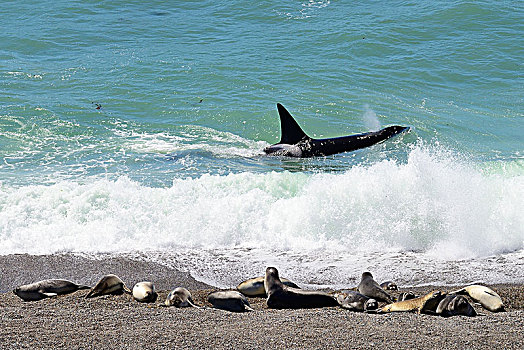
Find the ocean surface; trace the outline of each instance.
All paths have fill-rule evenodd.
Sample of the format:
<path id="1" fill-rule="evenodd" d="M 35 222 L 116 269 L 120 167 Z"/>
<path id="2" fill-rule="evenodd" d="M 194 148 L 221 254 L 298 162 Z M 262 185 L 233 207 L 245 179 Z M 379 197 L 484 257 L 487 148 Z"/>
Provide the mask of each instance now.
<path id="1" fill-rule="evenodd" d="M 250 2 L 237 0 L 167 1 L 27 1 L 4 1 L 0 17 L 0 254 L 51 254 L 70 253 L 100 259 L 117 255 L 139 260 L 156 262 L 190 272 L 196 279 L 221 287 L 235 286 L 241 279 L 263 274 L 267 266 L 276 266 L 284 276 L 304 286 L 355 286 L 363 271 L 371 271 L 377 280 L 394 279 L 399 285 L 524 282 L 524 3 L 520 1 L 369 1 L 365 2 L 321 1 Z M 275 103 L 282 103 L 310 136 L 321 138 L 361 133 L 391 125 L 411 126 L 410 132 L 367 149 L 314 159 L 296 159 L 265 156 L 262 149 L 280 140 L 280 124 Z"/>

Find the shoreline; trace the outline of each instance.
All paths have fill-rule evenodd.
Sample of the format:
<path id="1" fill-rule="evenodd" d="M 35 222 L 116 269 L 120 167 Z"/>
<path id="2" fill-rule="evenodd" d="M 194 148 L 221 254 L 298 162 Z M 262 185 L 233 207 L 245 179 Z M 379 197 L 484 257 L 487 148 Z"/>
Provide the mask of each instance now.
<path id="1" fill-rule="evenodd" d="M 256 349 L 281 348 L 367 348 L 382 346 L 390 348 L 428 348 L 461 349 L 466 348 L 489 349 L 496 348 L 517 349 L 524 348 L 524 285 L 501 284 L 489 285 L 501 295 L 507 312 L 491 313 L 475 303 L 474 307 L 480 315 L 472 318 L 461 316 L 447 318 L 413 313 L 370 314 L 353 312 L 337 307 L 316 309 L 280 310 L 267 309 L 264 298 L 248 298 L 254 312 L 234 313 L 211 309 L 160 307 L 170 290 L 181 285 L 189 289 L 196 304 L 210 306 L 206 299 L 209 292 L 219 289 L 195 280 L 189 274 L 154 263 L 115 258 L 104 260 L 90 260 L 66 254 L 58 255 L 35 256 L 23 254 L 0 256 L 0 267 L 2 274 L 0 281 L 0 343 L 6 348 L 40 348 L 49 349 L 82 348 L 139 349 L 178 348 L 215 348 L 222 349 L 234 347 Z M 10 291 L 15 286 L 48 278 L 61 278 L 92 285 L 105 273 L 117 273 L 131 289 L 134 283 L 143 280 L 152 280 L 160 294 L 155 304 L 144 304 L 134 301 L 130 295 L 107 296 L 91 299 L 84 299 L 87 290 L 34 302 L 24 302 Z M 456 287 L 423 286 L 423 287 L 402 288 L 397 292 L 412 290 L 420 294 L 435 289 L 450 291 Z"/>

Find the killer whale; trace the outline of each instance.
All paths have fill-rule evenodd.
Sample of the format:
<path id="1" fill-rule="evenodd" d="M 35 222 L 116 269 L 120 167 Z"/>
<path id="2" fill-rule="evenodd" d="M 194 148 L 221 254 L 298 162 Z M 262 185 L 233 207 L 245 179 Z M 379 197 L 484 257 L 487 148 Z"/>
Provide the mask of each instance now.
<path id="1" fill-rule="evenodd" d="M 326 156 L 344 152 L 348 152 L 371 146 L 386 140 L 405 131 L 409 131 L 409 127 L 398 126 L 390 126 L 377 131 L 340 137 L 321 139 L 315 139 L 307 136 L 300 126 L 287 110 L 278 102 L 277 107 L 279 113 L 281 125 L 281 140 L 276 144 L 267 147 L 263 150 L 267 155 L 297 157 L 309 157 Z"/>

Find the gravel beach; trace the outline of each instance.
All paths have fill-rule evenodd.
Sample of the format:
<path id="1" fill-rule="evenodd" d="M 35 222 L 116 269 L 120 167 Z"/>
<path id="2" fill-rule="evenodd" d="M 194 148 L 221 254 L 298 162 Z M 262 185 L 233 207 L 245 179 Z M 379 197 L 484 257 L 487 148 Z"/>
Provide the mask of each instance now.
<path id="1" fill-rule="evenodd" d="M 460 316 L 448 318 L 411 313 L 377 314 L 354 313 L 337 307 L 302 310 L 267 310 L 264 298 L 249 298 L 254 311 L 240 314 L 206 308 L 201 309 L 189 308 L 159 307 L 170 290 L 178 286 L 184 286 L 190 290 L 197 305 L 209 306 L 205 298 L 214 288 L 197 281 L 188 274 L 156 264 L 115 258 L 104 260 L 91 260 L 68 255 L 36 256 L 24 255 L 0 256 L 1 277 L 0 282 L 0 344 L 2 349 L 62 349 L 66 348 L 91 349 L 225 348 L 364 348 L 385 347 L 389 348 L 498 349 L 524 349 L 524 285 L 490 285 L 502 296 L 507 312 L 492 313 L 475 304 L 479 316 L 471 318 Z M 108 296 L 91 299 L 84 298 L 88 291 L 82 290 L 72 294 L 33 302 L 24 302 L 10 291 L 18 285 L 48 278 L 61 278 L 92 285 L 105 273 L 116 273 L 131 287 L 140 280 L 152 280 L 159 291 L 159 298 L 156 304 L 142 304 L 134 301 L 130 295 Z M 420 294 L 435 289 L 450 291 L 456 287 L 425 286 L 408 289 Z"/>

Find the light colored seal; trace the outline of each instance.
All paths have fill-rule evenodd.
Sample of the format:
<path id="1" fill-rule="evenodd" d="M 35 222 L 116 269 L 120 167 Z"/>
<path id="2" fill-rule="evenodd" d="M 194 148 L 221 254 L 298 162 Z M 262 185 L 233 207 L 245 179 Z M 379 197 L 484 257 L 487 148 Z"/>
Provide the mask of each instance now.
<path id="1" fill-rule="evenodd" d="M 446 296 L 439 291 L 433 291 L 425 295 L 417 298 L 392 303 L 385 306 L 380 309 L 380 312 L 396 312 L 417 311 L 418 313 L 425 312 L 433 312 L 437 309 L 438 303 Z"/>
<path id="2" fill-rule="evenodd" d="M 338 303 L 334 297 L 327 293 L 319 291 L 308 291 L 286 286 L 281 281 L 277 269 L 273 267 L 268 267 L 266 270 L 266 274 L 264 284 L 267 296 L 267 305 L 269 308 L 286 309 L 309 308 L 318 308 L 323 307 L 338 306 Z"/>
<path id="3" fill-rule="evenodd" d="M 387 281 L 380 284 L 380 287 L 385 290 L 398 290 L 398 288 L 397 284 L 391 281 Z"/>
<path id="4" fill-rule="evenodd" d="M 192 297 L 190 293 L 187 289 L 182 287 L 178 287 L 169 293 L 165 301 L 165 306 L 186 307 L 190 307 L 201 308 L 193 303 Z"/>
<path id="5" fill-rule="evenodd" d="M 254 311 L 251 307 L 246 297 L 241 293 L 237 291 L 219 291 L 208 294 L 208 301 L 212 304 L 214 308 L 229 311 L 235 312 Z"/>
<path id="6" fill-rule="evenodd" d="M 122 280 L 117 276 L 113 274 L 110 274 L 103 277 L 91 290 L 85 297 L 87 298 L 91 298 L 104 295 L 115 294 L 121 294 L 125 293 L 132 294 L 132 293 L 126 286 Z"/>
<path id="7" fill-rule="evenodd" d="M 452 316 L 461 315 L 472 317 L 478 315 L 473 307 L 464 296 L 460 295 L 452 295 L 447 295 L 444 299 L 440 301 L 436 310 L 436 314 L 446 317 Z"/>
<path id="8" fill-rule="evenodd" d="M 450 293 L 451 294 L 459 294 L 468 295 L 474 300 L 479 303 L 488 310 L 493 312 L 504 311 L 504 306 L 501 298 L 496 292 L 489 288 L 485 286 L 479 285 L 471 285 Z"/>
<path id="9" fill-rule="evenodd" d="M 48 279 L 25 285 L 20 286 L 13 290 L 14 293 L 24 301 L 37 301 L 42 299 L 75 292 L 75 291 L 83 289 L 89 289 L 89 286 L 79 285 L 67 280 L 57 279 Z"/>
<path id="10" fill-rule="evenodd" d="M 264 276 L 252 278 L 240 283 L 237 287 L 237 290 L 243 294 L 249 297 L 266 297 L 266 294 L 264 286 Z M 285 278 L 281 278 L 282 283 L 287 286 L 295 288 L 299 288 L 296 284 Z"/>
<path id="11" fill-rule="evenodd" d="M 139 302 L 147 303 L 151 303 L 156 301 L 158 295 L 152 282 L 144 281 L 145 282 L 140 282 L 136 284 L 133 288 L 132 293 L 134 299 Z"/>
<path id="12" fill-rule="evenodd" d="M 393 300 L 389 294 L 383 290 L 381 286 L 374 280 L 372 274 L 369 272 L 363 272 L 361 281 L 358 286 L 358 291 L 362 294 L 366 296 L 374 299 L 378 301 L 383 301 L 392 304 Z"/>
<path id="13" fill-rule="evenodd" d="M 335 297 L 339 305 L 343 308 L 352 311 L 362 312 L 367 311 L 376 310 L 378 307 L 378 302 L 375 300 L 355 291 L 349 290 L 345 290 L 334 294 Z"/>

